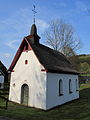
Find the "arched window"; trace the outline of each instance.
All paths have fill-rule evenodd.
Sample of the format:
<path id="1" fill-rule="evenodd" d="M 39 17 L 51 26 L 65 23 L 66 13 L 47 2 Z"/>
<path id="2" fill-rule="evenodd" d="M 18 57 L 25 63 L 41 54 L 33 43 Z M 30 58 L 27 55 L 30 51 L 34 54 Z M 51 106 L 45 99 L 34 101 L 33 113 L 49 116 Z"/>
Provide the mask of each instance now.
<path id="1" fill-rule="evenodd" d="M 59 81 L 59 96 L 63 95 L 63 83 L 61 79 Z"/>
<path id="2" fill-rule="evenodd" d="M 28 64 L 28 60 L 25 60 L 25 64 Z"/>
<path id="3" fill-rule="evenodd" d="M 69 93 L 72 93 L 72 82 L 70 78 L 69 81 Z"/>
<path id="4" fill-rule="evenodd" d="M 78 87 L 78 80 L 76 78 L 76 90 L 77 92 L 79 88 Z"/>

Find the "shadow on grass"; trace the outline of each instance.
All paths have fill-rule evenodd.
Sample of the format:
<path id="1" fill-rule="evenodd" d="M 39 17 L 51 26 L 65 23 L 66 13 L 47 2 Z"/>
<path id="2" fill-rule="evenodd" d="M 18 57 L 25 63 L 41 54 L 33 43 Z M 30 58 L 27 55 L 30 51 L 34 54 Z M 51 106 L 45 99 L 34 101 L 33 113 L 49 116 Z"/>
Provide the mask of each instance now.
<path id="1" fill-rule="evenodd" d="M 11 103 L 9 103 L 9 107 L 8 110 L 0 110 L 0 116 L 6 116 L 12 118 L 23 120 L 31 120 L 29 119 L 34 120 L 90 120 L 90 88 L 87 88 L 80 91 L 80 99 L 74 101 L 63 105 L 58 107 L 58 108 L 53 109 L 47 112 L 37 109 L 32 108 L 28 108 L 23 106 Z"/>

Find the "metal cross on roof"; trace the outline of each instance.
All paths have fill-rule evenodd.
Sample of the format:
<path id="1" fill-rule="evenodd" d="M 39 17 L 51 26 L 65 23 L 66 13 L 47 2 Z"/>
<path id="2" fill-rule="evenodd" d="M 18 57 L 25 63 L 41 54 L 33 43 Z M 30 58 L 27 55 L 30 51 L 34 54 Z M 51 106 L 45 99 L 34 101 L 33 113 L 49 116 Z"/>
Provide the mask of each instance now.
<path id="1" fill-rule="evenodd" d="M 37 12 L 35 10 L 36 6 L 35 8 L 35 5 L 33 5 L 33 9 L 32 9 L 34 17 L 33 22 L 34 20 L 34 25 L 35 23 L 35 15 Z"/>

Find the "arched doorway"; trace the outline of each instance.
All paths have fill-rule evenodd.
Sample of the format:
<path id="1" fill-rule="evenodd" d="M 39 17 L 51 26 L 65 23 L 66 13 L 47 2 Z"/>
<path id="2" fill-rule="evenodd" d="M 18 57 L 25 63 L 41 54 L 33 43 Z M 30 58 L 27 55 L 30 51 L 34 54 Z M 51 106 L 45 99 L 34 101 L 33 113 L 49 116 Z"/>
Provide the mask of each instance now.
<path id="1" fill-rule="evenodd" d="M 21 104 L 26 105 L 28 105 L 29 92 L 29 88 L 27 84 L 23 84 L 21 88 Z"/>

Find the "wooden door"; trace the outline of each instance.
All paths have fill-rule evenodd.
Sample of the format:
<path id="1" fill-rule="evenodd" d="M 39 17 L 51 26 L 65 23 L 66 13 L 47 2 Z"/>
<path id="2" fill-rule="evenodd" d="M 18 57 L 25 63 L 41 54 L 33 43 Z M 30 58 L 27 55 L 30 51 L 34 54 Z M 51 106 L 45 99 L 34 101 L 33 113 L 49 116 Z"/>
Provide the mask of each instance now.
<path id="1" fill-rule="evenodd" d="M 25 85 L 22 85 L 21 92 L 21 104 L 26 105 L 28 105 L 29 92 L 29 88 L 27 84 L 23 84 Z"/>

